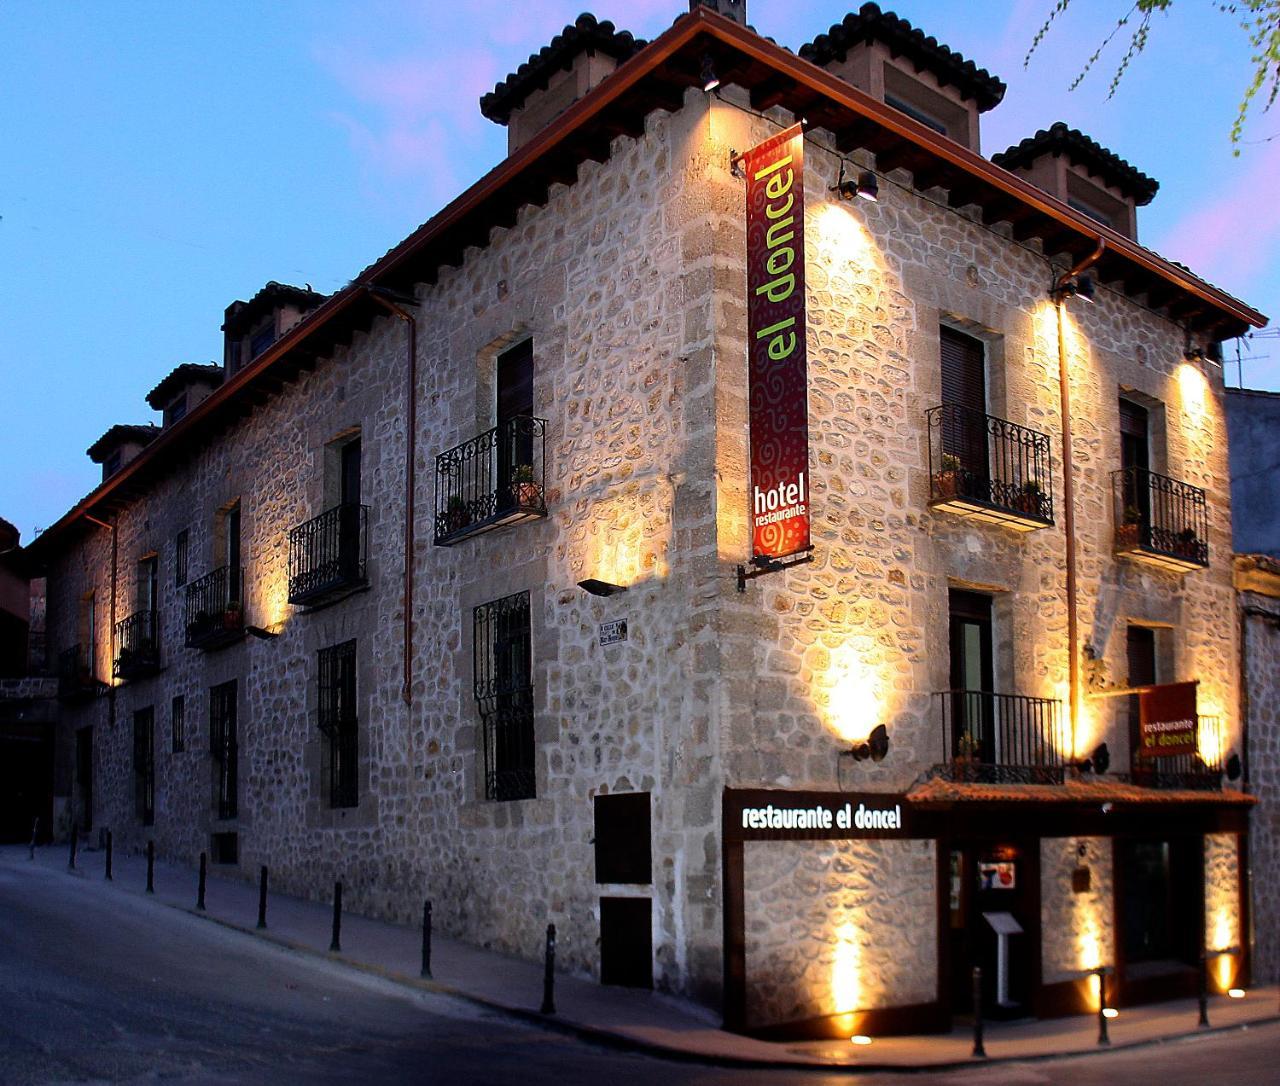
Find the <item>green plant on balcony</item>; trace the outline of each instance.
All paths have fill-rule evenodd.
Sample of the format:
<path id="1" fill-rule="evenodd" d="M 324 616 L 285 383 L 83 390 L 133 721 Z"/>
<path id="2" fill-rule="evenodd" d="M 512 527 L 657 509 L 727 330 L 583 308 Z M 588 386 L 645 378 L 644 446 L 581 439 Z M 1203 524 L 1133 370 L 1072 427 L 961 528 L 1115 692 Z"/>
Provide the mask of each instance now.
<path id="1" fill-rule="evenodd" d="M 1139 546 L 1141 539 L 1141 513 L 1137 506 L 1130 505 L 1125 507 L 1122 522 L 1116 527 L 1116 544 L 1118 550 L 1130 550 L 1135 549 Z"/>
<path id="2" fill-rule="evenodd" d="M 1036 480 L 1028 480 L 1020 488 L 1014 499 L 1015 508 L 1021 512 L 1036 515 L 1041 515 L 1044 498 L 1044 491 Z"/>
<path id="3" fill-rule="evenodd" d="M 223 613 L 223 628 L 226 630 L 236 630 L 240 628 L 242 624 L 242 609 L 241 604 L 237 601 L 231 601 L 226 606 Z"/>
<path id="4" fill-rule="evenodd" d="M 471 519 L 469 510 L 465 501 L 460 495 L 455 494 L 449 497 L 446 507 L 445 518 L 447 532 L 455 532 L 464 528 L 469 524 Z"/>
<path id="5" fill-rule="evenodd" d="M 960 479 L 963 466 L 958 456 L 950 453 L 944 453 L 941 458 L 940 470 L 933 475 L 934 493 L 937 498 L 945 500 L 953 498 L 958 494 L 960 487 Z"/>
<path id="6" fill-rule="evenodd" d="M 1199 539 L 1195 530 L 1188 527 L 1178 532 L 1174 540 L 1174 550 L 1180 556 L 1194 559 L 1197 555 L 1199 548 Z"/>
<path id="7" fill-rule="evenodd" d="M 512 495 L 517 505 L 522 506 L 537 506 L 539 497 L 539 488 L 536 482 L 533 466 L 529 464 L 519 464 L 513 468 L 511 475 L 511 487 Z"/>

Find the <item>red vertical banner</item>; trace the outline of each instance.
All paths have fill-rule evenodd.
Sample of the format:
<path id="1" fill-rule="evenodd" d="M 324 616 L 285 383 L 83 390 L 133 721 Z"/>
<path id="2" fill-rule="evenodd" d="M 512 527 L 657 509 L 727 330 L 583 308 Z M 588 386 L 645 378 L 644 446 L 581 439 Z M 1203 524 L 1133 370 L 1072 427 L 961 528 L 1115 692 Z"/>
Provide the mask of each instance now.
<path id="1" fill-rule="evenodd" d="M 803 135 L 799 123 L 750 150 L 742 157 L 747 177 L 748 376 L 750 436 L 750 493 L 753 557 L 783 557 L 810 549 L 806 320 L 804 260 Z"/>

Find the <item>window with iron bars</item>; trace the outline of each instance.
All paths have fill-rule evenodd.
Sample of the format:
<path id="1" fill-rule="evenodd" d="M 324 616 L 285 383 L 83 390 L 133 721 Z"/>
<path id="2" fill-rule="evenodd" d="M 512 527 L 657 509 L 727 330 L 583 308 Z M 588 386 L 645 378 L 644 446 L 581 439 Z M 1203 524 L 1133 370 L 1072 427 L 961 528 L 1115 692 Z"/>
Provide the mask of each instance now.
<path id="1" fill-rule="evenodd" d="M 171 713 L 172 753 L 182 753 L 185 749 L 185 697 L 180 695 L 172 698 Z"/>
<path id="2" fill-rule="evenodd" d="M 215 764 L 215 791 L 219 820 L 236 818 L 238 811 L 237 713 L 237 682 L 233 680 L 210 688 L 210 752 Z"/>
<path id="3" fill-rule="evenodd" d="M 536 795 L 529 593 L 525 592 L 512 595 L 474 608 L 474 691 L 482 724 L 486 799 L 502 801 L 529 799 Z"/>
<path id="4" fill-rule="evenodd" d="M 150 707 L 135 711 L 133 721 L 133 763 L 137 814 L 144 826 L 154 825 L 155 795 L 154 745 L 154 710 Z"/>
<path id="5" fill-rule="evenodd" d="M 319 728 L 325 738 L 325 763 L 328 805 L 332 808 L 355 807 L 358 803 L 358 717 L 356 705 L 356 640 L 351 640 L 319 651 L 319 694 L 317 720 Z"/>

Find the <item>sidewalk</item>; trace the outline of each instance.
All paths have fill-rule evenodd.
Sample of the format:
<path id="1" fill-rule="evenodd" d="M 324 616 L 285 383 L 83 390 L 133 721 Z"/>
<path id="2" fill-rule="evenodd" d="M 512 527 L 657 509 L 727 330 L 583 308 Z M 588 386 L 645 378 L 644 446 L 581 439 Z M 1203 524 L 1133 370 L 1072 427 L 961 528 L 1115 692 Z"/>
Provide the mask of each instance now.
<path id="1" fill-rule="evenodd" d="M 718 1018 L 709 1010 L 663 994 L 605 986 L 559 973 L 555 981 L 556 1015 L 541 1016 L 543 965 L 472 947 L 436 933 L 432 940 L 432 980 L 420 979 L 421 930 L 343 913 L 340 953 L 329 953 L 333 906 L 270 892 L 266 930 L 257 930 L 258 885 L 227 878 L 210 868 L 204 913 L 195 910 L 197 872 L 156 860 L 154 901 L 279 944 L 410 986 L 449 994 L 603 1043 L 686 1061 L 759 1068 L 844 1066 L 873 1070 L 939 1069 L 1008 1060 L 1025 1060 L 1108 1051 L 1200 1034 L 1194 999 L 1125 1010 L 1110 1023 L 1111 1049 L 1097 1047 L 1097 1019 L 1091 1016 L 987 1027 L 986 1062 L 971 1058 L 971 1033 L 875 1038 L 869 1047 L 838 1041 L 775 1043 L 747 1038 L 718 1029 Z M 66 846 L 38 848 L 34 865 L 45 874 L 81 879 L 107 894 L 144 897 L 146 864 L 144 856 L 114 855 L 112 882 L 104 880 L 105 852 L 81 850 L 75 872 L 68 872 Z M 1279 992 L 1273 987 L 1250 990 L 1245 999 L 1211 998 L 1208 1016 L 1215 1031 L 1280 1020 Z M 0 848 L 0 863 L 18 874 L 32 868 L 24 846 Z"/>

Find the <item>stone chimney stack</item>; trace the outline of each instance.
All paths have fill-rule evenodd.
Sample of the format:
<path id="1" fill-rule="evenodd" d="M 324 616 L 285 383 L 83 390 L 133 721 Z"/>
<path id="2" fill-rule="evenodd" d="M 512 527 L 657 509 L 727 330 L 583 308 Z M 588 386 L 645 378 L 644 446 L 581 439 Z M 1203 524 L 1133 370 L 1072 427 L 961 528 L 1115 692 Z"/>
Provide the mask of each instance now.
<path id="1" fill-rule="evenodd" d="M 742 25 L 746 25 L 746 0 L 690 0 L 690 12 L 694 11 L 700 7 L 704 7 L 728 18 Z"/>

